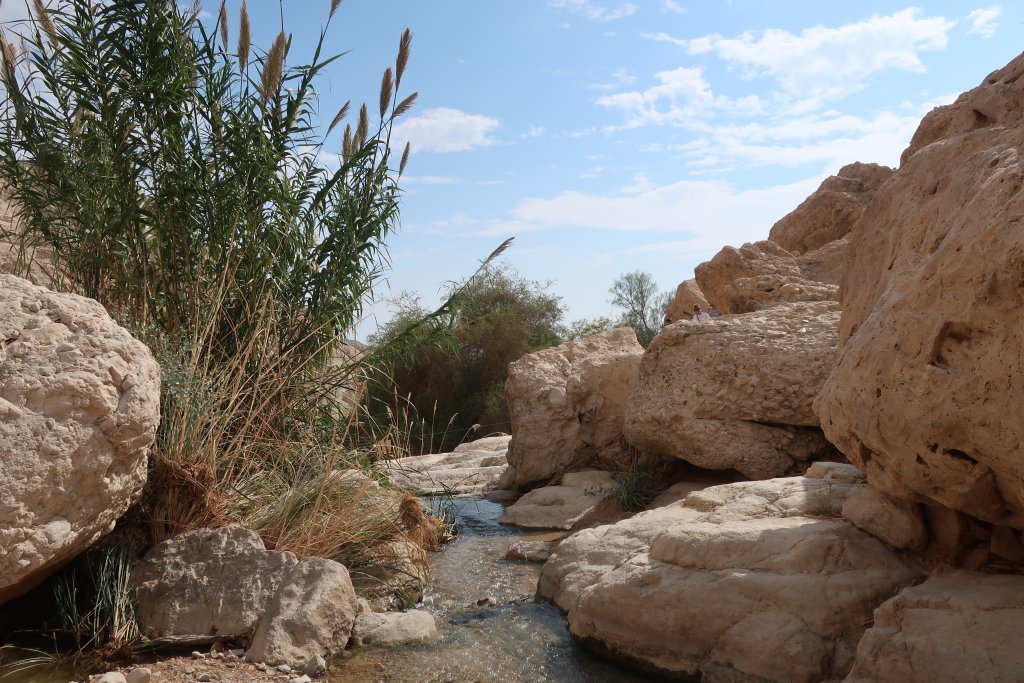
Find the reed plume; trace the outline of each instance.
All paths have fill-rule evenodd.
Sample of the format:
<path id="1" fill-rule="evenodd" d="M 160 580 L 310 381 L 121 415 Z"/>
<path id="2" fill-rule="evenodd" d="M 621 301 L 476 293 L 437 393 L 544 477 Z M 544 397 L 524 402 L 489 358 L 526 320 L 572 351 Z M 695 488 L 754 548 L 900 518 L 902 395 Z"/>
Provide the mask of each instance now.
<path id="1" fill-rule="evenodd" d="M 218 21 L 223 45 L 226 50 L 229 40 L 228 22 L 226 4 L 226 0 L 222 0 L 219 12 Z"/>
<path id="2" fill-rule="evenodd" d="M 418 96 L 418 92 L 415 92 L 410 95 L 401 101 L 395 109 L 392 118 L 396 118 L 407 112 L 414 104 Z"/>
<path id="3" fill-rule="evenodd" d="M 403 174 L 409 159 L 411 151 L 411 143 L 407 141 L 402 155 L 400 164 L 399 169 L 399 177 Z"/>
<path id="4" fill-rule="evenodd" d="M 329 14 L 329 18 L 333 18 L 334 15 L 341 3 L 341 0 L 332 0 Z"/>
<path id="5" fill-rule="evenodd" d="M 328 134 L 343 120 L 348 113 L 351 104 L 350 100 L 346 102 L 337 113 L 328 128 Z"/>
<path id="6" fill-rule="evenodd" d="M 368 112 L 366 104 L 362 103 L 360 110 L 359 120 L 354 137 L 354 142 L 356 147 L 361 147 L 365 141 L 369 131 Z"/>
<path id="7" fill-rule="evenodd" d="M 277 91 L 280 85 L 283 69 L 287 40 L 283 30 L 278 35 L 266 57 L 261 75 L 261 104 L 266 104 Z"/>
<path id="8" fill-rule="evenodd" d="M 400 42 L 400 46 L 396 63 L 396 87 L 400 82 L 403 75 L 409 58 L 412 35 L 410 29 L 406 28 L 401 37 Z"/>
<path id="9" fill-rule="evenodd" d="M 251 30 L 246 1 L 243 0 L 240 11 L 239 43 L 238 44 L 238 57 L 240 70 L 244 70 L 247 65 L 249 56 L 251 40 Z"/>
<path id="10" fill-rule="evenodd" d="M 36 16 L 44 31 L 50 40 L 51 44 L 55 44 L 57 40 L 57 33 L 56 28 L 42 0 L 34 0 L 35 12 Z"/>
<path id="11" fill-rule="evenodd" d="M 383 119 L 391 102 L 393 94 L 393 77 L 391 68 L 390 67 L 385 70 L 382 78 L 381 87 L 379 95 L 379 116 Z"/>

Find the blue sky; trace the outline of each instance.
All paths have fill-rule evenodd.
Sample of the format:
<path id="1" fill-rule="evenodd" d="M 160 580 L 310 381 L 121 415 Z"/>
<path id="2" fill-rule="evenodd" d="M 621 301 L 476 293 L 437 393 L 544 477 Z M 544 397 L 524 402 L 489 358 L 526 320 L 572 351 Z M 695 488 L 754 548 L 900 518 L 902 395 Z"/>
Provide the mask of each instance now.
<path id="1" fill-rule="evenodd" d="M 765 238 L 773 222 L 798 205 L 825 177 L 853 160 L 895 165 L 921 117 L 934 106 L 949 102 L 1019 53 L 1024 22 L 1021 3 L 931 1 L 926 3 L 765 0 L 344 0 L 329 30 L 328 50 L 348 53 L 333 65 L 322 85 L 321 106 L 326 124 L 345 100 L 375 102 L 383 68 L 393 63 L 401 31 L 408 26 L 414 33 L 412 57 L 401 87 L 421 93 L 417 105 L 395 130 L 400 140 L 410 139 L 414 152 L 405 176 L 401 231 L 389 241 L 393 267 L 377 294 L 382 300 L 409 289 L 433 304 L 443 283 L 464 277 L 505 237 L 517 238 L 504 259 L 528 278 L 550 282 L 567 307 L 566 320 L 612 314 L 607 288 L 618 275 L 635 270 L 651 271 L 663 290 L 671 290 L 722 247 Z M 316 39 L 331 0 L 284 0 L 285 29 L 295 35 L 296 58 Z M 277 0 L 249 0 L 256 44 L 267 46 L 281 26 Z M 384 301 L 371 306 L 358 334 L 362 338 L 390 316 Z M 234 41 L 239 0 L 228 0 Z M 11 0 L 0 5 L 0 18 L 18 3 Z M 220 2 L 205 0 L 204 8 L 213 14 Z"/>

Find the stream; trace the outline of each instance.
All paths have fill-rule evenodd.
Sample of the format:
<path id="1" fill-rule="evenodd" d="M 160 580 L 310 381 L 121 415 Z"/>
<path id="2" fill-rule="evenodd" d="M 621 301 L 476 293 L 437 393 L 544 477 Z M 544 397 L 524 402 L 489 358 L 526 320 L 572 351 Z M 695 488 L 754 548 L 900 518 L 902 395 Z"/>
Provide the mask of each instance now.
<path id="1" fill-rule="evenodd" d="M 542 565 L 503 560 L 511 543 L 518 538 L 549 540 L 550 534 L 532 533 L 498 524 L 503 505 L 480 498 L 460 498 L 458 518 L 462 525 L 459 536 L 442 551 L 430 554 L 431 576 L 420 607 L 434 614 L 440 634 L 433 642 L 388 648 L 365 647 L 332 661 L 327 679 L 333 682 L 378 683 L 509 683 L 550 681 L 561 683 L 643 683 L 651 679 L 593 654 L 575 642 L 568 633 L 564 619 L 553 605 L 533 599 Z M 496 603 L 492 606 L 476 608 L 476 600 L 489 597 Z"/>

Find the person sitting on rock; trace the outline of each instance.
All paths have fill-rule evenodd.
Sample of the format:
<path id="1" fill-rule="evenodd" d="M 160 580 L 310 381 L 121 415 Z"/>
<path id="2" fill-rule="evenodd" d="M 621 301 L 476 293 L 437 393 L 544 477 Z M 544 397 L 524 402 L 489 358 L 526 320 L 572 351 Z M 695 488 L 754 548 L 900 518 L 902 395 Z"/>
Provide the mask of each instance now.
<path id="1" fill-rule="evenodd" d="M 721 317 L 721 312 L 715 304 L 711 303 L 707 312 L 710 317 Z"/>
<path id="2" fill-rule="evenodd" d="M 693 310 L 694 314 L 692 318 L 693 321 L 703 322 L 704 321 L 710 320 L 710 315 L 706 312 L 704 312 L 698 304 L 694 304 Z"/>

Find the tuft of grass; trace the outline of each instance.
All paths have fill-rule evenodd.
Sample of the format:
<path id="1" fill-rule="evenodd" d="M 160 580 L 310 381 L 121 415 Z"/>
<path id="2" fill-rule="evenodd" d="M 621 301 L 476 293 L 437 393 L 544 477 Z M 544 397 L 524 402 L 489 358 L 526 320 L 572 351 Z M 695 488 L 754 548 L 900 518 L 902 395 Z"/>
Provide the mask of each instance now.
<path id="1" fill-rule="evenodd" d="M 609 494 L 608 498 L 616 500 L 620 507 L 627 512 L 638 512 L 644 510 L 661 491 L 658 479 L 654 474 L 642 465 L 640 455 L 630 447 L 628 459 L 617 466 L 613 473 L 613 478 L 618 483 L 619 487 Z"/>

